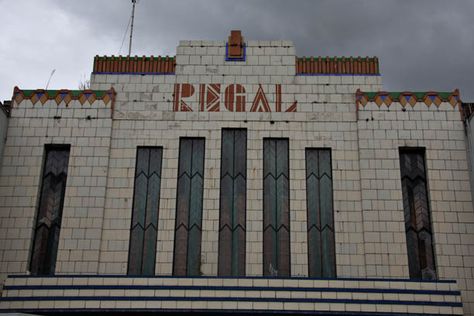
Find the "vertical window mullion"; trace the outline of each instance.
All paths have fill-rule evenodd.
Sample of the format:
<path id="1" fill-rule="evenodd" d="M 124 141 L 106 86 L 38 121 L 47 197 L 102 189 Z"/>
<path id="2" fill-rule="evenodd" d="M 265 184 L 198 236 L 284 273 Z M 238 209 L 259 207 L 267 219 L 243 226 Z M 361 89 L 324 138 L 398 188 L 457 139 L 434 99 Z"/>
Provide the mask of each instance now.
<path id="1" fill-rule="evenodd" d="M 175 240 L 173 267 L 173 275 L 187 275 L 187 260 L 188 238 L 188 219 L 191 184 L 190 181 L 191 166 L 190 166 L 192 151 L 192 146 L 190 146 L 190 140 L 186 138 L 181 138 L 180 141 L 178 174 L 176 208 Z"/>
<path id="2" fill-rule="evenodd" d="M 186 261 L 186 275 L 190 275 L 190 266 L 192 266 L 191 262 L 193 258 L 192 259 L 190 255 L 191 243 L 194 241 L 190 237 L 190 232 L 192 228 L 191 218 L 193 210 L 193 172 L 194 174 L 193 165 L 193 161 L 194 145 L 192 140 L 190 143 L 191 149 L 190 164 L 189 174 L 190 178 L 190 189 L 188 195 L 188 203 L 189 209 L 187 213 L 187 238 Z"/>
<path id="3" fill-rule="evenodd" d="M 231 261 L 232 265 L 231 270 L 232 275 L 238 275 L 237 268 L 239 264 L 238 259 L 237 253 L 238 249 L 238 240 L 236 235 L 238 232 L 236 231 L 237 221 L 237 210 L 234 203 L 236 196 L 236 182 L 235 184 L 236 171 L 235 156 L 236 152 L 235 148 L 236 140 L 236 131 L 233 131 L 232 136 L 233 144 L 233 148 L 232 155 L 234 156 L 232 168 L 232 175 L 233 177 L 232 186 L 232 241 L 231 248 L 232 246 L 232 252 Z"/>
<path id="4" fill-rule="evenodd" d="M 236 273 L 241 276 L 245 276 L 246 256 L 246 226 L 247 180 L 247 129 L 242 129 L 236 132 L 237 137 L 236 138 L 236 156 L 235 161 L 236 165 L 235 180 L 234 180 L 236 188 L 234 198 L 234 203 L 237 221 L 234 231 L 234 233 L 238 241 L 239 245 L 238 249 L 234 249 L 239 258 L 239 265 L 235 269 Z"/>
<path id="5" fill-rule="evenodd" d="M 161 177 L 162 149 L 160 148 L 150 148 L 148 164 L 147 198 L 145 217 L 144 238 L 142 268 L 142 274 L 149 275 L 154 275 L 155 268 L 158 221 L 160 197 Z"/>
<path id="6" fill-rule="evenodd" d="M 322 149 L 319 153 L 320 185 L 319 186 L 321 194 L 320 197 L 320 215 L 322 247 L 322 277 L 336 277 L 335 268 L 335 250 L 334 229 L 333 206 L 332 170 L 331 169 L 331 154 L 330 150 Z"/>
<path id="7" fill-rule="evenodd" d="M 273 191 L 274 197 L 274 202 L 275 208 L 271 211 L 274 213 L 273 218 L 273 224 L 275 228 L 274 233 L 274 239 L 273 256 L 272 260 L 275 264 L 275 269 L 279 272 L 280 268 L 279 263 L 279 240 L 280 220 L 280 216 L 279 211 L 281 206 L 279 203 L 278 180 L 279 176 L 280 176 L 278 166 L 278 142 L 274 141 L 275 154 L 274 163 L 274 174 L 275 179 L 274 192 Z"/>
<path id="8" fill-rule="evenodd" d="M 200 168 L 199 159 L 202 152 L 201 150 L 199 141 L 192 140 L 192 150 L 193 154 L 191 157 L 191 180 L 190 203 L 189 201 L 190 211 L 188 214 L 188 244 L 187 275 L 199 275 L 200 273 L 201 234 L 202 212 L 202 196 L 203 192 L 202 188 L 203 184 L 199 182 L 203 179 L 202 174 L 203 170 Z"/>
<path id="9" fill-rule="evenodd" d="M 146 250 L 145 248 L 146 244 L 145 239 L 146 241 L 147 225 L 147 214 L 149 202 L 149 180 L 150 174 L 149 170 L 150 166 L 150 157 L 151 153 L 149 149 L 146 150 L 148 156 L 146 169 L 147 173 L 146 188 L 146 195 L 144 211 L 143 218 L 143 234 L 141 242 L 141 249 L 142 249 L 140 269 L 140 274 L 144 274 L 144 266 Z"/>

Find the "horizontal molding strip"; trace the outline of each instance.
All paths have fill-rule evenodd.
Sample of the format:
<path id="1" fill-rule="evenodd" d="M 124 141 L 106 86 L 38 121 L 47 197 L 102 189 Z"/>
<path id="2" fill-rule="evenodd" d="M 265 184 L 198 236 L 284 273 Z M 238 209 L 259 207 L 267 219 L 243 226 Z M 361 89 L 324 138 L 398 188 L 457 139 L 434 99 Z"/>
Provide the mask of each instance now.
<path id="1" fill-rule="evenodd" d="M 321 281 L 356 281 L 358 282 L 362 281 L 375 282 L 402 282 L 425 283 L 450 283 L 455 284 L 457 280 L 430 280 L 412 279 L 390 278 L 321 278 L 299 277 L 278 277 L 276 278 L 260 276 L 191 276 L 193 277 L 185 276 L 159 275 L 154 276 L 132 275 L 126 275 L 106 274 L 102 275 L 80 274 L 71 274 L 41 275 L 11 274 L 13 275 L 8 275 L 8 278 L 79 278 L 125 278 L 130 279 L 137 278 L 156 279 L 165 278 L 186 279 L 190 280 L 197 279 L 195 280 L 212 279 L 238 279 L 249 280 L 253 279 L 258 280 L 267 280 L 271 281 L 288 280 L 298 280 Z"/>
<path id="2" fill-rule="evenodd" d="M 366 76 L 373 77 L 373 76 L 377 77 L 381 77 L 381 74 L 350 74 L 332 73 L 296 73 L 296 76 Z"/>
<path id="3" fill-rule="evenodd" d="M 181 285 L 183 286 L 175 285 L 24 285 L 5 285 L 4 290 L 190 290 L 213 291 L 269 291 L 308 292 L 328 292 L 351 293 L 379 293 L 427 295 L 450 295 L 457 296 L 461 295 L 461 291 L 437 290 L 396 289 L 388 288 L 346 288 L 324 287 L 274 287 L 270 286 L 266 287 L 262 286 L 217 286 Z"/>
<path id="4" fill-rule="evenodd" d="M 458 302 L 417 301 L 395 300 L 376 300 L 354 299 L 340 299 L 318 298 L 282 298 L 228 297 L 184 297 L 168 296 L 164 297 L 156 296 L 55 296 L 31 296 L 27 297 L 1 297 L 0 302 L 29 301 L 174 301 L 178 302 L 183 301 L 227 302 L 271 302 L 294 303 L 305 303 L 354 304 L 397 305 L 437 306 L 462 307 L 462 303 Z"/>
<path id="5" fill-rule="evenodd" d="M 175 73 L 176 63 L 175 57 L 165 56 L 148 56 L 150 57 L 142 56 L 94 56 L 93 72 L 100 72 L 123 73 L 123 72 L 134 73 L 158 72 L 159 73 Z"/>
<path id="6" fill-rule="evenodd" d="M 110 75 L 175 75 L 175 73 L 173 72 L 92 72 L 92 74 L 102 75 L 106 74 L 105 75 L 109 74 Z"/>
<path id="7" fill-rule="evenodd" d="M 63 308 L 53 309 L 50 308 L 46 309 L 41 309 L 41 313 L 50 313 L 54 314 L 69 313 L 111 313 L 119 315 L 123 313 L 161 313 L 203 313 L 224 315 L 237 314 L 253 315 L 254 314 L 267 314 L 290 315 L 300 314 L 301 315 L 336 315 L 371 316 L 375 315 L 380 316 L 406 316 L 408 313 L 386 312 L 366 312 L 344 311 L 319 311 L 297 310 L 252 310 L 244 309 L 238 310 L 206 309 L 178 309 L 135 308 L 137 309 L 127 308 L 114 309 L 108 308 L 73 308 L 67 309 Z M 37 313 L 39 309 L 0 309 L 0 313 L 7 312 Z M 410 313 L 409 316 L 426 316 L 426 313 Z M 447 314 L 453 316 L 461 316 L 464 314 Z"/>
<path id="8" fill-rule="evenodd" d="M 296 74 L 359 74 L 366 75 L 364 74 L 380 75 L 378 57 L 324 57 L 320 56 L 316 57 L 312 56 L 313 57 L 296 57 Z"/>

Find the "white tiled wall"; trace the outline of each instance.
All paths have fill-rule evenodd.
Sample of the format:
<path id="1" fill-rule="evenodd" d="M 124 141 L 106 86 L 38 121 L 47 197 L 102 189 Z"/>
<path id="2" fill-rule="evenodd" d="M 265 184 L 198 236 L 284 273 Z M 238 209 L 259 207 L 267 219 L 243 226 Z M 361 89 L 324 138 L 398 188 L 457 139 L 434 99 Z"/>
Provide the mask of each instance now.
<path id="1" fill-rule="evenodd" d="M 71 143 L 71 153 L 57 267 L 57 273 L 126 274 L 127 266 L 136 152 L 136 146 L 160 146 L 164 148 L 156 266 L 156 275 L 170 275 L 172 271 L 179 138 L 186 136 L 206 137 L 202 254 L 202 272 L 206 275 L 217 275 L 220 154 L 221 128 L 236 127 L 248 129 L 247 216 L 247 246 L 246 271 L 249 276 L 262 275 L 263 222 L 262 178 L 264 137 L 286 137 L 290 139 L 291 276 L 307 276 L 305 167 L 304 152 L 306 147 L 327 147 L 332 149 L 337 276 L 344 277 L 408 278 L 408 273 L 398 152 L 400 146 L 425 146 L 438 275 L 442 278 L 456 279 L 462 291 L 467 313 L 473 310 L 474 221 L 463 130 L 458 108 L 445 103 L 438 108 L 419 104 L 404 111 L 395 103 L 389 109 L 370 104 L 356 108 L 355 91 L 379 91 L 382 79 L 378 76 L 295 76 L 294 46 L 288 41 L 248 41 L 246 62 L 225 62 L 225 41 L 183 41 L 177 49 L 176 75 L 92 75 L 92 88 L 105 90 L 113 86 L 117 93 L 112 120 L 110 110 L 98 101 L 88 107 L 73 102 L 67 109 L 51 103 L 32 105 L 29 100 L 15 105 L 12 112 L 0 180 L 0 237 L 1 273 L 24 273 L 27 269 L 39 185 L 44 143 Z M 244 84 L 247 94 L 247 111 L 261 83 L 270 104 L 275 102 L 274 84 L 282 84 L 283 109 L 297 101 L 298 107 L 296 113 L 275 113 L 227 112 L 222 105 L 220 112 L 173 112 L 174 83 L 206 84 Z M 197 108 L 197 98 L 188 98 L 188 103 Z M 86 120 L 88 114 L 99 119 Z"/>
<path id="2" fill-rule="evenodd" d="M 364 107 L 359 107 L 359 129 L 360 163 L 366 266 L 368 277 L 409 277 L 407 255 L 399 163 L 398 147 L 421 147 L 426 149 L 426 164 L 430 206 L 433 231 L 437 274 L 442 279 L 456 279 L 463 294 L 463 302 L 468 310 L 473 310 L 474 299 L 473 292 L 474 253 L 472 249 L 474 242 L 474 214 L 472 206 L 466 147 L 464 140 L 464 131 L 458 107 L 454 107 L 446 102 L 437 107 L 433 106 L 429 107 L 422 103 L 417 103 L 414 107 L 408 106 L 404 109 L 397 103 L 392 104 L 389 110 L 384 104 L 380 108 L 374 103 L 369 103 Z"/>
<path id="3" fill-rule="evenodd" d="M 67 108 L 62 102 L 58 107 L 55 101 L 47 101 L 43 106 L 39 103 L 33 105 L 30 100 L 25 100 L 18 104 L 14 104 L 9 122 L 8 135 L 5 147 L 0 179 L 0 259 L 0 272 L 3 279 L 7 273 L 25 273 L 28 269 L 30 251 L 40 186 L 45 144 L 71 144 L 67 181 L 56 269 L 57 273 L 97 273 L 98 265 L 108 168 L 109 152 L 112 121 L 110 103 L 107 107 L 102 101 L 82 105 L 77 101 L 72 101 Z"/>

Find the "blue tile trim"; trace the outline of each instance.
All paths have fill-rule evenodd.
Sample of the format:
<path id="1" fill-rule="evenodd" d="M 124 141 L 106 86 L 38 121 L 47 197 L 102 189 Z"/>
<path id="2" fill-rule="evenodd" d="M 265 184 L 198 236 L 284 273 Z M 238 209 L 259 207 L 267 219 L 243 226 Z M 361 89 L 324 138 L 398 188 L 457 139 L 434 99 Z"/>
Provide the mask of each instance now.
<path id="1" fill-rule="evenodd" d="M 456 280 L 428 280 L 412 279 L 390 278 L 350 278 L 346 277 L 338 278 L 321 278 L 299 277 L 275 277 L 277 278 L 254 276 L 191 276 L 182 276 L 160 275 L 151 276 L 135 275 L 100 274 L 76 274 L 78 275 L 70 274 L 42 275 L 44 276 L 38 275 L 12 274 L 7 276 L 10 278 L 151 278 L 149 279 L 158 278 L 194 279 L 255 279 L 278 280 L 305 280 L 338 281 L 373 281 L 396 282 L 405 282 L 428 283 L 456 283 Z"/>
<path id="2" fill-rule="evenodd" d="M 141 308 L 133 309 L 129 308 L 125 309 L 96 308 L 84 309 L 65 309 L 61 308 L 55 309 L 47 308 L 49 309 L 0 309 L 0 313 L 10 312 L 35 313 L 39 312 L 44 313 L 58 314 L 65 313 L 79 313 L 83 314 L 92 313 L 112 313 L 116 314 L 127 313 L 189 313 L 200 313 L 225 315 L 234 314 L 247 314 L 251 315 L 256 314 L 266 314 L 291 315 L 295 314 L 306 315 L 322 315 L 371 316 L 375 315 L 380 316 L 404 316 L 408 315 L 413 316 L 425 316 L 428 314 L 412 313 L 409 314 L 405 313 L 377 312 L 355 312 L 351 311 L 347 312 L 341 311 L 311 311 L 289 310 L 226 310 L 186 309 L 145 309 Z M 453 316 L 461 316 L 464 314 L 449 314 Z"/>
<path id="3" fill-rule="evenodd" d="M 296 76 L 375 76 L 377 77 L 382 75 L 380 74 L 317 74 L 319 73 L 312 74 L 296 73 Z"/>
<path id="4" fill-rule="evenodd" d="M 89 289 L 94 290 L 189 290 L 228 291 L 284 291 L 303 292 L 307 291 L 322 292 L 358 293 L 378 293 L 428 295 L 446 295 L 461 296 L 461 291 L 439 290 L 416 290 L 412 289 L 360 288 L 344 288 L 322 287 L 269 287 L 257 286 L 253 287 L 249 286 L 201 286 L 185 285 L 181 286 L 177 285 L 94 285 L 24 285 L 15 286 L 8 285 L 3 287 L 6 290 L 85 290 Z"/>
<path id="5" fill-rule="evenodd" d="M 243 47 L 243 57 L 236 57 L 238 58 L 233 57 L 229 57 L 228 52 L 228 42 L 226 42 L 226 50 L 225 61 L 246 61 L 246 45 L 244 42 Z"/>
<path id="6" fill-rule="evenodd" d="M 55 296 L 31 296 L 29 297 L 1 297 L 0 301 L 6 301 L 10 302 L 15 301 L 195 301 L 218 302 L 272 302 L 295 303 L 325 303 L 334 304 L 338 303 L 343 304 L 361 304 L 384 305 L 406 305 L 429 306 L 437 306 L 462 307 L 462 303 L 454 302 L 422 301 L 390 300 L 377 300 L 355 299 L 338 299 L 316 298 L 270 298 L 266 297 L 262 298 L 251 297 L 181 297 L 167 296 L 163 297 L 157 296 Z"/>
<path id="7" fill-rule="evenodd" d="M 165 72 L 92 72 L 92 74 L 105 75 L 103 74 L 110 75 L 175 75 L 175 73 Z"/>

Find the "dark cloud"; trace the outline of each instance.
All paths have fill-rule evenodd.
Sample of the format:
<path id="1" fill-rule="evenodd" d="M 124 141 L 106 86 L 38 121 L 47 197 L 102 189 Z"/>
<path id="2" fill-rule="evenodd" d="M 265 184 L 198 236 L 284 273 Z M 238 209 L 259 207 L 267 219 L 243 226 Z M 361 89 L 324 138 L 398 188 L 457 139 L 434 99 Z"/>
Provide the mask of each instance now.
<path id="1" fill-rule="evenodd" d="M 424 0 L 406 1 L 387 0 L 371 1 L 304 1 L 260 0 L 235 1 L 215 0 L 211 1 L 181 0 L 168 1 L 140 0 L 137 6 L 134 39 L 133 54 L 144 55 L 174 54 L 179 39 L 226 39 L 230 29 L 242 29 L 245 37 L 249 39 L 288 39 L 293 41 L 299 56 L 321 55 L 326 56 L 379 56 L 385 90 L 406 90 L 421 91 L 428 90 L 449 91 L 459 87 L 464 101 L 474 100 L 473 76 L 474 72 L 474 24 L 471 17 L 474 12 L 474 0 L 459 1 Z M 0 6 L 6 14 L 0 30 L 2 66 L 0 72 L 0 98 L 9 99 L 14 84 L 27 89 L 44 87 L 51 70 L 56 69 L 50 88 L 77 88 L 79 80 L 91 72 L 93 55 L 118 54 L 130 13 L 131 5 L 129 0 L 86 0 L 80 1 L 48 0 L 43 1 L 25 0 L 10 1 L 0 0 Z M 127 36 L 121 52 L 126 54 L 128 42 Z"/>

